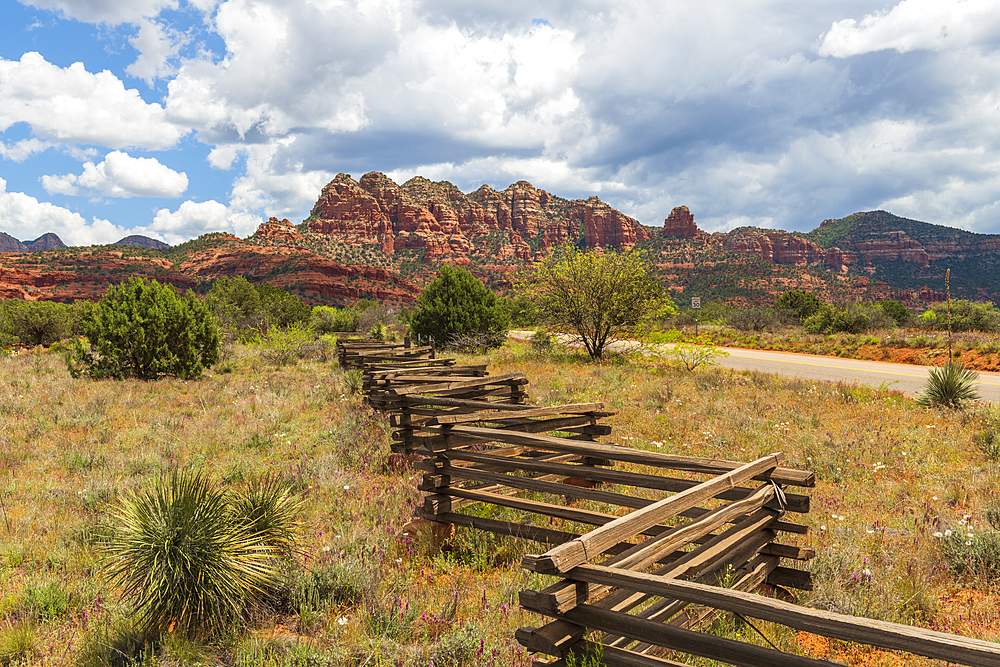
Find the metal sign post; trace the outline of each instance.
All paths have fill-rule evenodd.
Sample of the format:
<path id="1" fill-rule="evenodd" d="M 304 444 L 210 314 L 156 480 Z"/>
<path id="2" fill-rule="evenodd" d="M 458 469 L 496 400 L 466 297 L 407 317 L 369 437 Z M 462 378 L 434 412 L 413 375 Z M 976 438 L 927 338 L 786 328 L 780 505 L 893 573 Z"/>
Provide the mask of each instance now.
<path id="1" fill-rule="evenodd" d="M 695 329 L 696 337 L 698 334 L 698 323 L 699 325 L 698 311 L 701 307 L 701 301 L 700 297 L 692 297 L 691 302 L 691 306 L 693 310 L 695 310 Z"/>

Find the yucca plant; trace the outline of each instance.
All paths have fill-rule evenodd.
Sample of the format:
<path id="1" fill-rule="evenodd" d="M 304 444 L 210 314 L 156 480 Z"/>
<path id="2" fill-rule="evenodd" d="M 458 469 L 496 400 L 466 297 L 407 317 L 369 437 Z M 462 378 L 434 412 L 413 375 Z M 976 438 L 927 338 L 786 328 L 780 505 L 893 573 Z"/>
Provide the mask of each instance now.
<path id="1" fill-rule="evenodd" d="M 156 632 L 173 631 L 188 635 L 213 632 L 230 627 L 240 619 L 249 600 L 263 595 L 278 579 L 284 536 L 272 541 L 271 535 L 282 532 L 266 526 L 281 512 L 251 511 L 248 519 L 246 506 L 233 508 L 225 495 L 200 474 L 175 471 L 168 477 L 160 478 L 152 489 L 128 496 L 122 502 L 114 519 L 115 535 L 105 546 L 110 579 L 121 587 L 124 601 L 131 606 L 139 627 Z"/>
<path id="2" fill-rule="evenodd" d="M 342 381 L 347 392 L 352 395 L 358 394 L 362 391 L 364 382 L 363 377 L 363 372 L 359 369 L 350 369 L 345 371 L 342 377 Z"/>
<path id="3" fill-rule="evenodd" d="M 376 322 L 371 328 L 369 336 L 376 341 L 383 342 L 387 339 L 389 332 L 388 326 L 384 323 L 380 322 Z"/>
<path id="4" fill-rule="evenodd" d="M 294 495 L 286 482 L 275 476 L 266 476 L 251 479 L 244 494 L 235 498 L 231 504 L 234 522 L 246 524 L 247 530 L 269 546 L 274 548 L 284 557 L 290 557 L 296 552 L 296 535 L 294 530 L 298 523 L 298 516 L 302 506 L 302 500 Z"/>
<path id="5" fill-rule="evenodd" d="M 960 408 L 964 402 L 978 400 L 979 394 L 976 385 L 978 378 L 978 373 L 966 368 L 962 362 L 949 361 L 940 367 L 932 368 L 929 372 L 929 378 L 921 394 L 917 397 L 916 402 L 920 405 L 935 407 Z"/>

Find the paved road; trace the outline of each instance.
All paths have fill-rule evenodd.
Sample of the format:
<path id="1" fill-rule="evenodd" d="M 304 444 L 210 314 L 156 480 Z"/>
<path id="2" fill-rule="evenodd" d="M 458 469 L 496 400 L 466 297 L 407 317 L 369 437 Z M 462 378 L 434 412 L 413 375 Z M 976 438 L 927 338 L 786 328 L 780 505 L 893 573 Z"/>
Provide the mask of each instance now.
<path id="1" fill-rule="evenodd" d="M 730 355 L 720 360 L 721 366 L 737 370 L 753 370 L 785 376 L 822 381 L 854 381 L 873 386 L 884 385 L 912 396 L 920 392 L 926 382 L 929 368 L 905 364 L 866 361 L 762 350 L 723 348 Z M 981 398 L 993 402 L 1000 402 L 1000 373 L 980 372 L 979 387 Z M 614 345 L 619 351 L 637 347 L 635 342 L 625 341 Z M 528 338 L 532 333 L 516 331 L 510 334 L 516 338 Z"/>

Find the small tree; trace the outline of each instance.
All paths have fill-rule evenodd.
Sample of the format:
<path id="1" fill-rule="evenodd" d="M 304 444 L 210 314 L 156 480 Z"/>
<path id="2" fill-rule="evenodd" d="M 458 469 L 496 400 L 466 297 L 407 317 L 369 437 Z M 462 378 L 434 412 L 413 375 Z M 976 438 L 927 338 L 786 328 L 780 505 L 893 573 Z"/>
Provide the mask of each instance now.
<path id="1" fill-rule="evenodd" d="M 571 328 L 579 335 L 588 353 L 594 359 L 603 358 L 608 344 L 619 335 L 636 331 L 648 318 L 673 314 L 674 308 L 659 280 L 653 276 L 645 253 L 638 251 L 619 253 L 612 250 L 582 252 L 573 245 L 566 245 L 541 263 L 521 286 L 522 292 L 533 299 L 543 317 L 553 324 Z"/>
<path id="2" fill-rule="evenodd" d="M 779 310 L 786 310 L 791 312 L 802 322 L 814 315 L 823 307 L 824 303 L 812 293 L 797 289 L 793 289 L 782 293 L 775 303 L 775 308 Z"/>
<path id="3" fill-rule="evenodd" d="M 411 319 L 410 335 L 433 336 L 436 342 L 447 344 L 456 336 L 479 336 L 486 346 L 500 345 L 509 327 L 509 316 L 493 293 L 466 269 L 445 264 L 441 266 L 438 277 L 421 292 L 416 302 L 417 310 Z"/>
<path id="4" fill-rule="evenodd" d="M 117 378 L 134 377 L 150 380 L 169 374 L 185 379 L 201 376 L 201 372 L 218 360 L 219 336 L 215 321 L 207 307 L 192 293 L 182 296 L 171 286 L 139 277 L 108 289 L 97 305 L 85 313 L 80 327 L 90 346 L 79 342 L 70 360 L 70 372 L 75 378 L 85 372 L 95 378 Z"/>
<path id="5" fill-rule="evenodd" d="M 220 278 L 214 281 L 206 299 L 208 305 L 227 334 L 245 341 L 272 327 L 284 327 L 305 322 L 309 319 L 310 311 L 296 296 L 266 283 L 252 284 L 243 276 L 229 278 Z"/>
<path id="6" fill-rule="evenodd" d="M 20 343 L 31 345 L 50 345 L 71 335 L 74 323 L 74 306 L 48 301 L 27 301 L 10 299 L 0 303 L 0 330 Z"/>

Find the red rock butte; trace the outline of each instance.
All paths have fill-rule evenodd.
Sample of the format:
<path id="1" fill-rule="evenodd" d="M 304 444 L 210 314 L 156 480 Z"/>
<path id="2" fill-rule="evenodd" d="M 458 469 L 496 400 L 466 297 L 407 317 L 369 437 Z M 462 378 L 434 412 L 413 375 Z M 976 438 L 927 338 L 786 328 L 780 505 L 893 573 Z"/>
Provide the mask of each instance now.
<path id="1" fill-rule="evenodd" d="M 424 249 L 424 262 L 449 256 L 479 259 L 476 255 L 488 252 L 490 261 L 501 262 L 513 260 L 528 261 L 562 243 L 582 237 L 586 247 L 612 247 L 624 249 L 653 237 L 653 231 L 594 197 L 583 200 L 567 200 L 536 188 L 526 181 L 519 181 L 499 192 L 486 185 L 467 195 L 447 181 L 436 182 L 417 176 L 400 186 L 382 173 L 372 171 L 356 181 L 346 174 L 340 174 L 324 188 L 307 221 L 308 229 L 314 233 L 335 236 L 339 241 L 362 245 L 376 245 L 389 254 L 404 249 Z M 500 242 L 488 245 L 476 243 L 485 236 Z"/>

